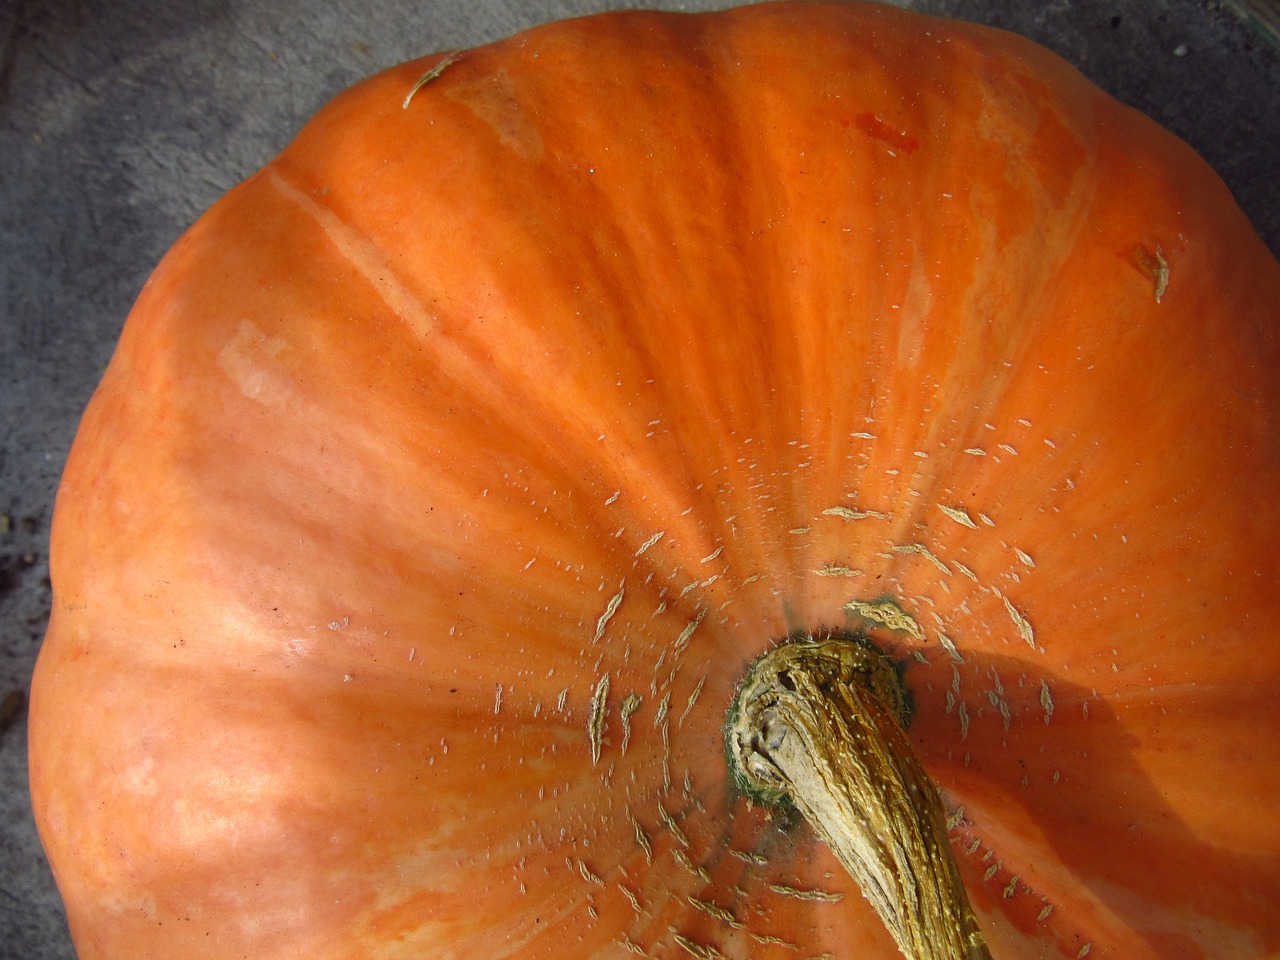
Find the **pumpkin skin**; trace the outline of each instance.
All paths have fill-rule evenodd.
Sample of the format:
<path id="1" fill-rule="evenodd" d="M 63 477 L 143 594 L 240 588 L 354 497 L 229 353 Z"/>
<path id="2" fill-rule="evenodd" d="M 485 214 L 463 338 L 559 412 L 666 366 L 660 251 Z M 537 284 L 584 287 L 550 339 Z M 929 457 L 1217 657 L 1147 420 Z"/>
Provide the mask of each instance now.
<path id="1" fill-rule="evenodd" d="M 905 664 L 915 708 L 909 735 L 952 810 L 954 850 L 995 957 L 1262 957 L 1279 951 L 1280 643 L 1280 442 L 1280 270 L 1213 174 L 1183 143 L 1095 89 L 1056 57 L 1011 35 L 875 6 L 774 4 L 699 16 L 629 13 L 554 24 L 460 56 L 401 105 L 439 56 L 391 70 L 338 97 L 273 164 L 222 199 L 174 246 L 144 289 L 78 434 L 59 494 L 51 552 L 55 607 L 32 685 L 30 747 L 33 806 L 81 958 L 482 958 L 898 956 L 892 939 L 807 826 L 749 803 L 729 785 L 720 733 L 726 707 L 751 660 L 792 629 L 861 629 Z M 887 624 L 846 605 L 888 598 L 909 618 Z"/>

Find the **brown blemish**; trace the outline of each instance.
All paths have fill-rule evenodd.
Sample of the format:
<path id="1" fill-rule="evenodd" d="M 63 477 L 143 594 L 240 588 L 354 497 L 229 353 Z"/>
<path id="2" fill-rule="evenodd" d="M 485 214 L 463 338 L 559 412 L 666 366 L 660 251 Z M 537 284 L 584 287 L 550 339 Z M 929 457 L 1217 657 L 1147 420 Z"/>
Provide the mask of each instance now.
<path id="1" fill-rule="evenodd" d="M 1128 259 L 1139 271 L 1152 282 L 1156 304 L 1161 302 L 1168 287 L 1170 270 L 1169 264 L 1158 244 L 1153 252 L 1141 244 L 1135 244 L 1128 253 Z"/>

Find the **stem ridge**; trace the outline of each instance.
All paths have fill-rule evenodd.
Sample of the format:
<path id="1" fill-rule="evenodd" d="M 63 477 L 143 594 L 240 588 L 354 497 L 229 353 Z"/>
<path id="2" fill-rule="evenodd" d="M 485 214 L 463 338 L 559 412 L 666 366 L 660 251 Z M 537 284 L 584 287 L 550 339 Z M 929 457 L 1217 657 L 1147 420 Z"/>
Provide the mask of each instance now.
<path id="1" fill-rule="evenodd" d="M 771 649 L 754 664 L 736 698 L 726 728 L 726 744 L 734 779 L 753 798 L 769 804 L 789 803 L 799 810 L 856 882 L 909 960 L 990 960 L 984 938 L 963 887 L 947 833 L 942 796 L 914 754 L 906 734 L 907 693 L 895 664 L 863 638 L 835 634 L 794 640 Z"/>

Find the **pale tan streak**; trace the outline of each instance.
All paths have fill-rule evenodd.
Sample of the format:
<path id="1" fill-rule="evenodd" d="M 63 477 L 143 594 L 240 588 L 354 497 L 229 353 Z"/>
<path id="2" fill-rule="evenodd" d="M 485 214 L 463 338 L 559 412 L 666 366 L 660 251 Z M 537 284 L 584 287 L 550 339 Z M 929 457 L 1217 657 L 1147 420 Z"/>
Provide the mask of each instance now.
<path id="1" fill-rule="evenodd" d="M 388 307 L 414 335 L 430 344 L 434 361 L 446 377 L 456 383 L 483 384 L 502 397 L 496 408 L 511 411 L 512 429 L 518 431 L 530 408 L 539 407 L 548 411 L 566 434 L 565 444 L 580 449 L 599 449 L 602 467 L 630 486 L 624 491 L 636 501 L 653 503 L 653 515 L 683 529 L 674 532 L 683 549 L 680 562 L 691 570 L 718 547 L 713 534 L 688 513 L 689 492 L 661 482 L 671 471 L 661 456 L 641 443 L 619 443 L 612 431 L 600 432 L 595 419 L 568 402 L 550 405 L 554 392 L 542 391 L 538 382 L 530 383 L 527 373 L 507 360 L 492 368 L 480 365 L 452 339 L 441 334 L 436 319 L 422 305 L 417 295 L 399 277 L 394 265 L 377 245 L 342 220 L 337 213 L 288 181 L 279 171 L 269 169 L 264 175 L 279 194 L 313 220 L 347 262 L 355 268 Z M 513 344 L 509 350 L 492 358 L 521 356 L 523 351 Z M 529 391 L 513 389 L 514 384 L 529 384 Z"/>

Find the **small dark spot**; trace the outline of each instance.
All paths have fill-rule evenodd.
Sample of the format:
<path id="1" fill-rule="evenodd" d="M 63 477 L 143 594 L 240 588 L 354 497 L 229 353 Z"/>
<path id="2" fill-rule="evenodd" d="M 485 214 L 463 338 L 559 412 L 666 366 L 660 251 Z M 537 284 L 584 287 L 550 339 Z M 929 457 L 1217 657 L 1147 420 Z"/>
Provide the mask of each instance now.
<path id="1" fill-rule="evenodd" d="M 448 691 L 452 694 L 456 693 L 457 692 L 457 688 L 452 688 Z"/>
<path id="2" fill-rule="evenodd" d="M 0 703 L 0 734 L 4 733 L 18 720 L 26 706 L 26 695 L 24 690 L 16 689 L 10 691 Z"/>
<path id="3" fill-rule="evenodd" d="M 1122 16 L 1118 15 L 1113 15 L 1110 19 L 1110 26 L 1113 28 L 1118 28 L 1121 24 L 1122 20 Z"/>
<path id="4" fill-rule="evenodd" d="M 0 557 L 0 599 L 6 597 L 18 588 L 21 578 L 21 574 L 35 565 L 38 560 L 38 555 L 28 552 L 17 557 L 9 556 Z"/>

